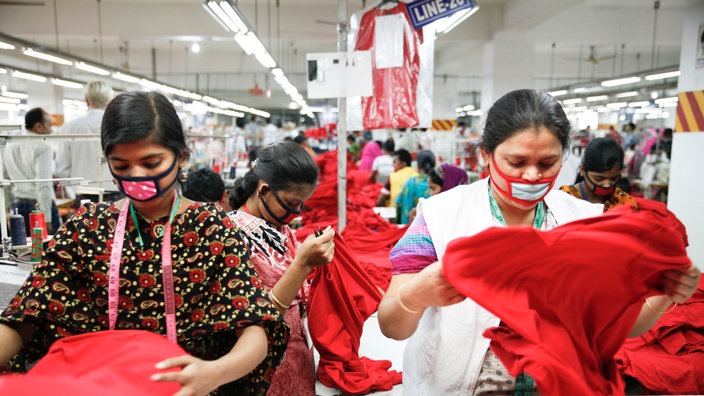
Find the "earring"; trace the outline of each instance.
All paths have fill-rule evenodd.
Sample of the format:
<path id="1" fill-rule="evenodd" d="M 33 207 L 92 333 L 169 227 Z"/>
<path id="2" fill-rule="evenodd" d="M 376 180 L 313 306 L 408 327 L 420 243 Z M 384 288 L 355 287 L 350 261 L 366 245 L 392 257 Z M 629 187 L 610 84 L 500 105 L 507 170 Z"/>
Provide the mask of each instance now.
<path id="1" fill-rule="evenodd" d="M 188 174 L 186 169 L 184 167 L 181 171 L 180 180 L 183 184 L 184 183 L 186 182 L 188 178 Z"/>

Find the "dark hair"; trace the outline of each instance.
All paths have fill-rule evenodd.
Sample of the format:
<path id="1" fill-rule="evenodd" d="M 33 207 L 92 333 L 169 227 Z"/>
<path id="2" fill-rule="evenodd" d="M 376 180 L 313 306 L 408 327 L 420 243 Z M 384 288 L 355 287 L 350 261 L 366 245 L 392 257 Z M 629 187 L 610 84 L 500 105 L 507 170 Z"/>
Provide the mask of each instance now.
<path id="1" fill-rule="evenodd" d="M 207 202 L 220 202 L 225 191 L 225 185 L 223 180 L 220 175 L 210 168 L 205 167 L 200 169 L 189 171 L 187 180 L 183 186 L 183 196 L 194 201 Z"/>
<path id="2" fill-rule="evenodd" d="M 396 156 L 400 159 L 398 160 L 405 162 L 408 167 L 412 164 L 412 159 L 411 155 L 407 150 L 403 149 L 399 149 L 399 150 L 394 151 L 392 157 Z"/>
<path id="3" fill-rule="evenodd" d="M 493 153 L 497 146 L 512 136 L 515 132 L 530 128 L 538 129 L 544 127 L 550 130 L 560 142 L 564 151 L 569 148 L 569 140 L 570 124 L 559 102 L 545 90 L 522 89 L 507 93 L 495 102 L 488 111 L 483 133 L 479 146 Z"/>
<path id="4" fill-rule="evenodd" d="M 307 140 L 306 136 L 302 135 L 298 135 L 293 138 L 293 139 L 296 143 L 301 144 L 302 144 Z"/>
<path id="5" fill-rule="evenodd" d="M 585 148 L 582 159 L 583 172 L 604 172 L 612 169 L 617 164 L 622 170 L 624 166 L 624 152 L 621 146 L 615 139 L 605 137 L 593 139 Z M 577 182 L 581 182 L 580 177 Z"/>
<path id="6" fill-rule="evenodd" d="M 424 170 L 426 173 L 432 169 L 435 165 L 435 156 L 431 151 L 427 150 L 423 150 L 418 153 L 417 158 L 417 163 L 419 168 Z"/>
<path id="7" fill-rule="evenodd" d="M 236 118 L 235 122 L 237 127 L 241 128 L 245 128 L 246 124 L 246 119 L 243 117 L 238 117 L 240 118 Z"/>
<path id="8" fill-rule="evenodd" d="M 229 203 L 231 208 L 236 209 L 242 206 L 257 189 L 258 183 L 261 179 L 268 184 L 275 191 L 287 190 L 294 186 L 303 185 L 315 186 L 318 181 L 318 167 L 308 153 L 298 143 L 285 141 L 267 146 L 259 150 L 258 157 L 250 170 L 242 177 L 235 180 L 234 185 L 230 193 Z"/>
<path id="9" fill-rule="evenodd" d="M 395 143 L 393 139 L 390 138 L 385 141 L 384 140 L 383 146 L 382 146 L 384 150 L 388 152 L 393 153 L 395 148 Z"/>
<path id="10" fill-rule="evenodd" d="M 438 174 L 435 169 L 435 167 L 433 167 L 433 168 L 429 170 L 427 174 L 430 181 L 433 183 L 442 187 L 443 185 L 443 180 Z"/>
<path id="11" fill-rule="evenodd" d="M 26 129 L 30 130 L 34 127 L 36 123 L 44 123 L 44 110 L 38 107 L 30 110 L 25 114 L 25 125 Z"/>
<path id="12" fill-rule="evenodd" d="M 251 164 L 257 159 L 260 148 L 257 146 L 252 146 L 248 153 L 248 157 L 247 157 L 249 164 Z"/>
<path id="13" fill-rule="evenodd" d="M 145 139 L 153 139 L 154 142 L 172 150 L 178 158 L 183 155 L 188 156 L 189 151 L 186 141 L 186 136 L 180 120 L 172 103 L 162 94 L 155 92 L 133 91 L 117 95 L 106 107 L 101 126 L 101 143 L 104 154 L 109 155 L 115 144 L 127 143 Z"/>

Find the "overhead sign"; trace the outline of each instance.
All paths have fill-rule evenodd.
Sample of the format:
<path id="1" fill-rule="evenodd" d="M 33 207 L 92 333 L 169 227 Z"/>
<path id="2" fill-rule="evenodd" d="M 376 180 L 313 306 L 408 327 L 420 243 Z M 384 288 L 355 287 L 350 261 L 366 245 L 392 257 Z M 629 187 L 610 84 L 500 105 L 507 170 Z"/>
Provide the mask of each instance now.
<path id="1" fill-rule="evenodd" d="M 448 17 L 461 10 L 475 7 L 473 0 L 418 0 L 411 3 L 407 4 L 407 9 L 413 26 L 416 29 L 446 17 Z"/>

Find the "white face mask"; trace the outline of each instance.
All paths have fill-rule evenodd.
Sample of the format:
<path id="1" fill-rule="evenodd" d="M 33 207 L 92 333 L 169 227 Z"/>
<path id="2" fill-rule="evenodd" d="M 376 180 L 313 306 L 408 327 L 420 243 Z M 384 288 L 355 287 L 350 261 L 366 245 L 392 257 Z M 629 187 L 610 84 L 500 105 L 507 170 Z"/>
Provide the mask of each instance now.
<path id="1" fill-rule="evenodd" d="M 546 195 L 549 190 L 552 183 L 548 182 L 537 184 L 529 184 L 525 183 L 511 182 L 511 192 L 513 197 L 521 200 L 528 201 L 534 201 L 542 199 Z"/>

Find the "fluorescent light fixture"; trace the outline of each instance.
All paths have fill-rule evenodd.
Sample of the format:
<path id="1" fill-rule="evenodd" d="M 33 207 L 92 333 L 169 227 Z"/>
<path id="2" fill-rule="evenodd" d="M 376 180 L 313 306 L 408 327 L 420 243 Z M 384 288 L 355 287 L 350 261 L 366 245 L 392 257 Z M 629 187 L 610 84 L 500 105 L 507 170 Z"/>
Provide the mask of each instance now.
<path id="1" fill-rule="evenodd" d="M 12 98 L 8 97 L 0 96 L 0 102 L 3 103 L 20 104 L 21 102 L 21 100 L 16 98 Z"/>
<path id="2" fill-rule="evenodd" d="M 266 53 L 256 54 L 255 57 L 260 63 L 263 67 L 268 68 L 272 68 L 276 67 L 276 63 L 275 61 L 270 54 L 265 52 Z"/>
<path id="3" fill-rule="evenodd" d="M 264 118 L 268 118 L 272 115 L 271 114 L 265 111 L 263 111 L 255 109 L 250 109 L 249 113 L 250 112 L 252 114 L 257 115 Z"/>
<path id="4" fill-rule="evenodd" d="M 84 62 L 77 62 L 73 65 L 78 69 L 92 73 L 105 76 L 109 75 L 111 73 L 107 70 L 91 65 Z"/>
<path id="5" fill-rule="evenodd" d="M 13 50 L 16 48 L 14 45 L 0 41 L 0 49 Z"/>
<path id="6" fill-rule="evenodd" d="M 7 74 L 7 70 L 3 68 L 0 68 L 0 74 Z"/>
<path id="7" fill-rule="evenodd" d="M 567 105 L 569 104 L 573 104 L 580 103 L 584 100 L 580 98 L 574 98 L 572 99 L 567 99 L 562 101 L 562 103 Z"/>
<path id="8" fill-rule="evenodd" d="M 4 90 L 2 92 L 2 96 L 14 98 L 23 99 L 28 99 L 28 94 L 15 92 Z"/>
<path id="9" fill-rule="evenodd" d="M 646 107 L 650 105 L 650 101 L 640 101 L 636 102 L 630 102 L 628 103 L 628 107 L 633 107 L 631 108 L 640 107 Z"/>
<path id="10" fill-rule="evenodd" d="M 134 83 L 136 84 L 140 82 L 141 80 L 140 78 L 118 72 L 116 72 L 112 74 L 113 78 L 130 83 Z"/>
<path id="11" fill-rule="evenodd" d="M 153 81 L 145 79 L 140 79 L 139 83 L 144 89 L 153 90 L 162 90 L 162 85 Z"/>
<path id="12" fill-rule="evenodd" d="M 271 70 L 271 71 L 275 78 L 277 77 L 281 77 L 285 75 L 282 69 L 280 68 L 275 68 Z"/>
<path id="13" fill-rule="evenodd" d="M 630 92 L 625 92 L 619 93 L 614 96 L 617 98 L 625 98 L 629 97 L 638 96 L 640 92 L 636 91 L 628 91 Z"/>
<path id="14" fill-rule="evenodd" d="M 225 29 L 232 32 L 247 32 L 249 28 L 245 18 L 241 14 L 237 6 L 228 1 L 221 1 L 207 0 L 203 6 L 214 19 Z"/>
<path id="15" fill-rule="evenodd" d="M 475 109 L 475 106 L 470 104 L 466 105 L 462 107 L 463 111 L 471 111 Z"/>
<path id="16" fill-rule="evenodd" d="M 255 55 L 260 54 L 268 52 L 267 51 L 263 44 L 256 35 L 252 32 L 248 32 L 246 33 L 242 33 L 235 35 L 234 39 L 240 46 L 244 50 L 247 55 Z"/>
<path id="17" fill-rule="evenodd" d="M 456 114 L 457 113 L 463 112 L 463 108 L 461 107 L 456 107 L 455 110 Z"/>
<path id="18" fill-rule="evenodd" d="M 199 53 L 201 48 L 198 42 L 194 42 L 191 47 L 191 52 L 194 53 Z"/>
<path id="19" fill-rule="evenodd" d="M 677 103 L 678 101 L 678 97 L 668 97 L 664 98 L 656 99 L 654 102 L 657 104 L 673 103 Z"/>
<path id="20" fill-rule="evenodd" d="M 468 116 L 480 116 L 482 115 L 482 111 L 480 110 L 472 110 L 474 111 L 469 111 L 465 114 Z"/>
<path id="21" fill-rule="evenodd" d="M 19 110 L 18 105 L 6 103 L 0 103 L 0 110 L 11 111 L 15 111 Z"/>
<path id="22" fill-rule="evenodd" d="M 601 85 L 605 87 L 610 87 L 622 85 L 635 83 L 641 81 L 641 78 L 636 76 L 632 76 L 634 77 L 629 77 L 603 81 Z"/>
<path id="23" fill-rule="evenodd" d="M 463 9 L 447 17 L 437 21 L 432 24 L 435 28 L 435 31 L 440 33 L 447 34 L 453 29 L 479 10 L 479 6 L 475 5 L 471 8 Z"/>
<path id="24" fill-rule="evenodd" d="M 645 76 L 644 79 L 647 80 L 653 80 L 664 79 L 668 78 L 677 77 L 680 75 L 680 71 L 678 69 L 677 71 L 667 72 L 649 75 Z"/>
<path id="25" fill-rule="evenodd" d="M 678 103 L 676 102 L 665 102 L 667 103 L 663 103 L 659 105 L 664 108 L 669 107 L 677 107 Z"/>
<path id="26" fill-rule="evenodd" d="M 627 106 L 627 103 L 625 102 L 612 102 L 614 103 L 610 103 L 606 104 L 606 108 L 607 107 L 610 109 L 619 109 Z"/>
<path id="27" fill-rule="evenodd" d="M 77 89 L 81 89 L 84 85 L 76 82 L 54 78 L 51 79 L 52 84 L 68 88 Z"/>
<path id="28" fill-rule="evenodd" d="M 215 113 L 229 116 L 239 118 L 244 117 L 244 113 L 230 110 L 217 108 L 209 106 L 207 106 L 206 109 L 207 111 Z"/>
<path id="29" fill-rule="evenodd" d="M 74 63 L 64 58 L 36 51 L 30 48 L 23 50 L 23 54 L 32 57 L 48 61 L 65 65 L 71 65 Z"/>
<path id="30" fill-rule="evenodd" d="M 587 101 L 590 102 L 607 100 L 609 98 L 608 95 L 600 95 L 596 96 L 591 96 L 586 98 Z"/>
<path id="31" fill-rule="evenodd" d="M 14 77 L 40 82 L 46 82 L 47 78 L 43 76 L 38 75 L 19 71 L 13 71 L 12 76 Z"/>
<path id="32" fill-rule="evenodd" d="M 549 92 L 551 96 L 555 97 L 564 95 L 568 93 L 568 91 L 566 90 L 559 90 L 555 91 Z"/>

